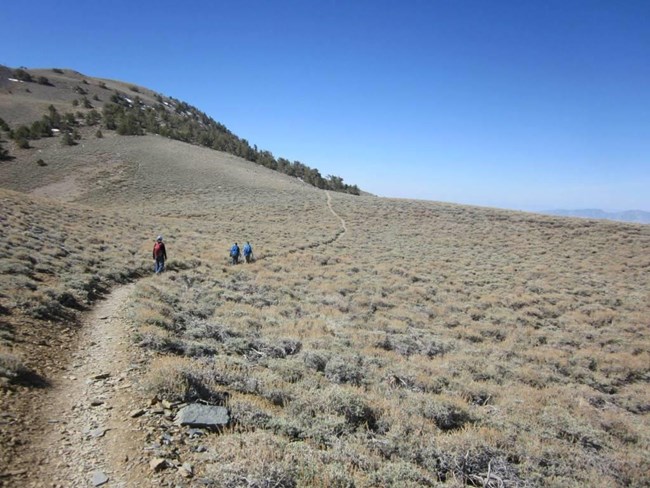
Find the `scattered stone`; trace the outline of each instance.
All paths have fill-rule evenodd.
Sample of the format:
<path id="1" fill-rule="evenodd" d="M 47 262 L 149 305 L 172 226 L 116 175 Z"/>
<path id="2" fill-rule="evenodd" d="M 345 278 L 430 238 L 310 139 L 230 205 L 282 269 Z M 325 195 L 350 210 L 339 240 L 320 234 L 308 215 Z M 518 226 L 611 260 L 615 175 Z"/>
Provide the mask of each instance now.
<path id="1" fill-rule="evenodd" d="M 164 399 L 163 399 L 161 403 L 164 409 L 169 410 L 173 407 L 172 403 Z"/>
<path id="2" fill-rule="evenodd" d="M 151 460 L 149 464 L 151 469 L 155 472 L 159 472 L 167 467 L 167 460 L 163 458 L 155 458 Z"/>
<path id="3" fill-rule="evenodd" d="M 158 395 L 155 395 L 154 397 L 149 400 L 149 406 L 153 406 L 157 404 L 160 400 L 158 397 Z"/>
<path id="4" fill-rule="evenodd" d="M 227 408 L 221 406 L 217 406 L 198 404 L 190 404 L 180 409 L 176 417 L 175 423 L 182 426 L 215 428 L 227 426 L 230 421 L 230 417 Z"/>
<path id="5" fill-rule="evenodd" d="M 95 471 L 92 475 L 92 483 L 94 487 L 97 487 L 103 485 L 109 481 L 109 477 L 104 473 L 101 471 Z"/>
<path id="6" fill-rule="evenodd" d="M 186 431 L 187 435 L 191 438 L 197 437 L 205 435 L 205 432 L 201 429 L 195 428 L 191 428 Z"/>
<path id="7" fill-rule="evenodd" d="M 94 380 L 99 380 L 106 379 L 110 377 L 110 373 L 101 373 L 94 376 L 93 377 Z"/>
<path id="8" fill-rule="evenodd" d="M 144 447 L 145 452 L 146 451 L 154 451 L 158 450 L 162 448 L 162 445 L 159 443 L 156 442 Z"/>
<path id="9" fill-rule="evenodd" d="M 90 405 L 94 407 L 96 406 L 100 406 L 104 404 L 104 401 L 102 400 L 92 400 Z"/>
<path id="10" fill-rule="evenodd" d="M 137 409 L 130 412 L 129 415 L 132 418 L 136 418 L 141 416 L 145 414 L 147 410 L 143 409 Z"/>
<path id="11" fill-rule="evenodd" d="M 151 413 L 161 415 L 165 413 L 165 410 L 160 406 L 156 406 L 151 409 Z"/>
<path id="12" fill-rule="evenodd" d="M 107 430 L 106 428 L 97 428 L 90 431 L 89 434 L 91 437 L 96 438 L 103 437 L 105 434 Z"/>
<path id="13" fill-rule="evenodd" d="M 178 468 L 178 472 L 182 477 L 187 478 L 191 478 L 193 475 L 193 466 L 189 463 L 184 463 Z"/>

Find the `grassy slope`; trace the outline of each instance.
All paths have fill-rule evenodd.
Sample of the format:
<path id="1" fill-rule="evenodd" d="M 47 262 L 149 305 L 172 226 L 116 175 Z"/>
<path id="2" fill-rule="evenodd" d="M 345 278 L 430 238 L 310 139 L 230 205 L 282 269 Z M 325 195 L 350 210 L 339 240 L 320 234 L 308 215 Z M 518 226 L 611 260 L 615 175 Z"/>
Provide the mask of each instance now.
<path id="1" fill-rule="evenodd" d="M 86 134 L 82 145 L 63 149 L 55 139 L 41 140 L 0 167 L 0 187 L 55 195 L 65 190 L 66 204 L 2 190 L 2 304 L 5 347 L 42 375 L 33 342 L 15 342 L 16 335 L 39 319 L 33 310 L 42 305 L 67 312 L 66 291 L 80 304 L 89 299 L 87 282 L 108 285 L 147 270 L 152 236 L 165 234 L 172 265 L 163 277 L 141 279 L 133 309 L 141 346 L 154 353 L 144 390 L 167 397 L 187 399 L 227 390 L 237 429 L 201 441 L 208 453 L 184 453 L 203 477 L 225 485 L 242 479 L 327 486 L 383 486 L 483 484 L 488 471 L 511 485 L 647 486 L 650 431 L 648 412 L 650 285 L 650 227 L 548 217 L 430 202 L 331 195 L 333 208 L 346 222 L 348 231 L 338 237 L 341 223 L 328 210 L 325 193 L 230 156 L 156 137 L 119 137 L 109 134 L 99 141 Z M 261 259 L 253 266 L 226 267 L 226 252 L 232 241 L 249 239 Z M 48 162 L 46 168 L 34 165 L 36 155 Z"/>

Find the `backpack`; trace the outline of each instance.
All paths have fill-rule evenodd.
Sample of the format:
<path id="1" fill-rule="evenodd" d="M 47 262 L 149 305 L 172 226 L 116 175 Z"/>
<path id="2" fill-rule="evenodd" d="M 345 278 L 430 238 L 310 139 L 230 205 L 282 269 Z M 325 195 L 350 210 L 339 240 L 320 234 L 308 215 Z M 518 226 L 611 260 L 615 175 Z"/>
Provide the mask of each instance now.
<path id="1" fill-rule="evenodd" d="M 246 244 L 243 249 L 244 255 L 250 255 L 252 253 L 252 249 L 250 245 Z"/>
<path id="2" fill-rule="evenodd" d="M 153 250 L 155 258 L 156 257 L 161 257 L 164 253 L 164 244 L 161 242 L 156 242 L 154 246 L 154 250 Z"/>
<path id="3" fill-rule="evenodd" d="M 239 255 L 239 247 L 235 245 L 231 248 L 230 256 L 234 257 Z"/>

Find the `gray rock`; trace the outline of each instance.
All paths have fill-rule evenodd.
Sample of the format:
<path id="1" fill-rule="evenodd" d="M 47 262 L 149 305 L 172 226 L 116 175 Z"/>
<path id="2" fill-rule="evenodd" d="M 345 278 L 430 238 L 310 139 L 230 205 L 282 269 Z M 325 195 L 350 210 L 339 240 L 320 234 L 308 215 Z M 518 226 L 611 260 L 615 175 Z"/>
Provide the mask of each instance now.
<path id="1" fill-rule="evenodd" d="M 92 483 L 94 487 L 100 486 L 103 485 L 109 481 L 109 479 L 107 475 L 101 471 L 95 471 L 92 475 Z"/>
<path id="2" fill-rule="evenodd" d="M 91 430 L 89 433 L 90 436 L 96 438 L 103 437 L 107 430 L 106 428 L 98 428 Z"/>
<path id="3" fill-rule="evenodd" d="M 151 469 L 155 472 L 161 471 L 162 470 L 169 466 L 168 465 L 167 460 L 163 458 L 155 458 L 150 461 L 149 465 Z"/>
<path id="4" fill-rule="evenodd" d="M 186 434 L 191 438 L 197 437 L 205 435 L 205 433 L 203 430 L 196 428 L 192 428 L 187 430 Z"/>
<path id="5" fill-rule="evenodd" d="M 230 418 L 228 411 L 225 407 L 199 404 L 190 404 L 180 409 L 177 414 L 175 422 L 177 425 L 195 427 L 204 427 L 215 428 L 227 426 L 229 424 Z"/>
<path id="6" fill-rule="evenodd" d="M 136 418 L 141 416 L 145 414 L 146 412 L 146 410 L 142 409 L 137 409 L 130 412 L 129 415 L 132 418 Z"/>
<path id="7" fill-rule="evenodd" d="M 191 478 L 193 475 L 193 466 L 189 463 L 183 463 L 181 467 L 178 468 L 178 472 L 182 477 L 187 478 Z"/>

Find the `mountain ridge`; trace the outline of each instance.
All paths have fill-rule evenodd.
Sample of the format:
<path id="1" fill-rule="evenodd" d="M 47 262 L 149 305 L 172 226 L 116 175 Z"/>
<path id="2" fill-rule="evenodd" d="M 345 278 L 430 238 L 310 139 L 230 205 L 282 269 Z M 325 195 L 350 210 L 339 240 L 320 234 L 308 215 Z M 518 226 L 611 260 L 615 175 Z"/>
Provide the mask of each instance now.
<path id="1" fill-rule="evenodd" d="M 270 151 L 259 149 L 195 107 L 172 97 L 164 96 L 153 90 L 126 82 L 90 77 L 73 70 L 56 68 L 46 69 L 11 68 L 0 65 L 0 111 L 7 120 L 0 120 L 0 127 L 5 126 L 10 138 L 16 141 L 18 149 L 28 147 L 30 139 L 52 136 L 52 130 L 57 130 L 72 143 L 72 138 L 79 136 L 77 128 L 81 126 L 92 126 L 107 130 L 114 130 L 121 135 L 140 135 L 151 133 L 232 154 L 282 173 L 290 175 L 318 188 L 359 195 L 361 191 L 358 186 L 345 183 L 341 177 L 333 175 L 323 177 L 318 169 L 309 167 L 301 162 L 274 156 Z"/>
<path id="2" fill-rule="evenodd" d="M 595 219 L 599 219 L 642 224 L 650 224 L 650 212 L 639 210 L 635 210 L 615 211 L 611 212 L 600 209 L 556 209 L 552 210 L 546 210 L 539 213 L 557 216 Z"/>

